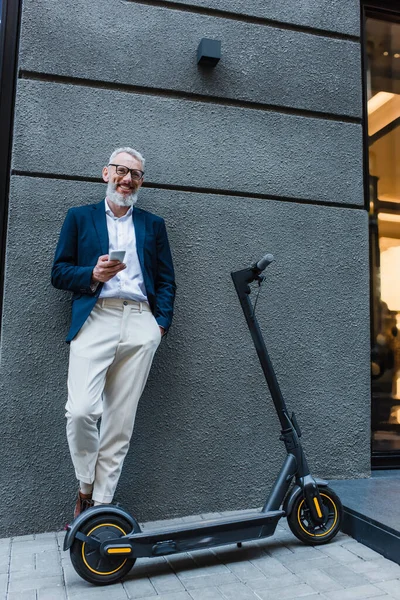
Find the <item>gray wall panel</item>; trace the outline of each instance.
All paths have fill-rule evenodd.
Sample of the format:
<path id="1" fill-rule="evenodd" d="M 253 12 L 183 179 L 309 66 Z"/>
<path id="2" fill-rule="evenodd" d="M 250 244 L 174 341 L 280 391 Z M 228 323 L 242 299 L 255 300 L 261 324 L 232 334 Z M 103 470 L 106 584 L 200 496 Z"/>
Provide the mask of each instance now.
<path id="1" fill-rule="evenodd" d="M 355 0 L 315 0 L 311 2 L 307 0 L 249 0 L 245 2 L 241 0 L 166 0 L 166 3 L 172 2 L 190 6 L 191 5 L 238 13 L 238 15 L 249 15 L 307 27 L 316 28 L 353 35 L 359 35 L 359 2 Z"/>
<path id="2" fill-rule="evenodd" d="M 99 165 L 104 164 L 112 149 L 120 145 L 134 145 L 150 159 L 146 176 L 149 182 L 227 190 L 356 205 L 363 205 L 362 134 L 361 125 L 235 107 L 206 104 L 197 102 L 66 85 L 19 80 L 13 155 L 13 168 L 18 170 L 79 176 L 99 176 Z"/>
<path id="3" fill-rule="evenodd" d="M 361 117 L 361 84 L 360 47 L 358 43 L 201 15 L 131 3 L 111 3 L 105 0 L 96 0 L 90 3 L 81 0 L 58 3 L 51 0 L 35 0 L 24 4 L 20 57 L 20 69 L 73 77 L 209 95 L 327 113 Z M 222 40 L 222 60 L 214 70 L 198 68 L 196 54 L 198 43 L 203 36 Z M 110 19 L 110 12 L 118 11 L 118 19 Z"/>
<path id="4" fill-rule="evenodd" d="M 257 310 L 284 393 L 291 409 L 295 409 L 304 432 L 304 442 L 314 474 L 326 477 L 365 476 L 369 469 L 369 382 L 368 239 L 367 214 L 360 210 L 146 189 L 142 191 L 138 205 L 165 217 L 177 271 L 178 292 L 174 325 L 159 350 L 139 411 L 133 440 L 116 498 L 139 515 L 140 520 L 260 505 L 285 453 L 278 439 L 278 426 L 229 276 L 230 269 L 243 267 L 267 251 L 274 252 L 277 261 L 267 269 L 267 282 L 259 298 Z M 58 529 L 71 515 L 76 487 L 64 432 L 64 405 L 66 398 L 67 346 L 63 343 L 69 318 L 69 295 L 52 288 L 48 279 L 59 228 L 69 206 L 98 201 L 104 193 L 104 185 L 13 176 L 11 189 L 0 372 L 0 437 L 7 452 L 2 454 L 2 501 L 0 505 L 1 535 Z"/>

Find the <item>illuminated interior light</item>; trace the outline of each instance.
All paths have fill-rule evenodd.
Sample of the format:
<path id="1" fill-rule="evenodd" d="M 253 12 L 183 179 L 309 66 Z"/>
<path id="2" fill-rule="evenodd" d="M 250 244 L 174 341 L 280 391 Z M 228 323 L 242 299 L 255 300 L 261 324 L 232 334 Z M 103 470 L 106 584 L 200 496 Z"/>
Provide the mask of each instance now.
<path id="1" fill-rule="evenodd" d="M 400 214 L 382 213 L 382 212 L 378 214 L 378 221 L 394 222 L 399 223 L 400 223 Z"/>
<path id="2" fill-rule="evenodd" d="M 368 100 L 368 114 L 370 115 L 392 99 L 396 94 L 381 91 L 376 94 Z"/>

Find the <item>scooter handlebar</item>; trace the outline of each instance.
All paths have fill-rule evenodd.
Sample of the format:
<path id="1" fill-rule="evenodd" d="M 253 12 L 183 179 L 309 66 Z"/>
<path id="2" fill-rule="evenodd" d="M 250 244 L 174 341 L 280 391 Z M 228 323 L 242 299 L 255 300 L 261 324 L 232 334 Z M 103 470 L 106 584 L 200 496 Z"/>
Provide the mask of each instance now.
<path id="1" fill-rule="evenodd" d="M 265 254 L 254 266 L 254 268 L 261 273 L 267 266 L 273 262 L 274 258 L 272 254 Z"/>

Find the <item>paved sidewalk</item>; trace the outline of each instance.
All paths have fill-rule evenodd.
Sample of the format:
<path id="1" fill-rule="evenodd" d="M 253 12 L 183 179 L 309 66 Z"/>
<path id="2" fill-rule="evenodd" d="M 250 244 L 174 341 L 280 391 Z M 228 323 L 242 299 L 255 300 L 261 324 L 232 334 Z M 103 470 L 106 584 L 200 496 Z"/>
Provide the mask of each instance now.
<path id="1" fill-rule="evenodd" d="M 371 598 L 400 599 L 400 566 L 341 533 L 328 546 L 308 547 L 296 540 L 288 529 L 285 521 L 281 520 L 274 537 L 257 542 L 244 543 L 242 548 L 232 545 L 165 558 L 139 559 L 124 581 L 115 585 L 103 587 L 92 586 L 78 577 L 70 563 L 69 554 L 62 551 L 64 532 L 33 535 L 0 540 L 0 598 L 7 600 L 199 600 L 284 600 L 300 598 L 311 598 L 333 600 L 362 600 Z M 194 517 L 167 522 L 171 523 L 194 520 Z M 143 527 L 149 529 L 158 524 L 150 523 Z"/>

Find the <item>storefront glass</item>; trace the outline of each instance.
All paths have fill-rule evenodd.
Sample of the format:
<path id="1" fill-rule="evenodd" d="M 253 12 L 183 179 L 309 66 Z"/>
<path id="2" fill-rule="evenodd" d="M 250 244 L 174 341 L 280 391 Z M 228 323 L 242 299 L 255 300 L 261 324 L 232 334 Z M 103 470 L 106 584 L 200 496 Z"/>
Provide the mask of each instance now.
<path id="1" fill-rule="evenodd" d="M 371 275 L 372 284 L 371 291 L 372 315 L 371 331 L 372 417 L 372 442 L 373 466 L 400 467 L 400 24 L 379 17 L 367 19 L 367 75 L 370 199 Z"/>

